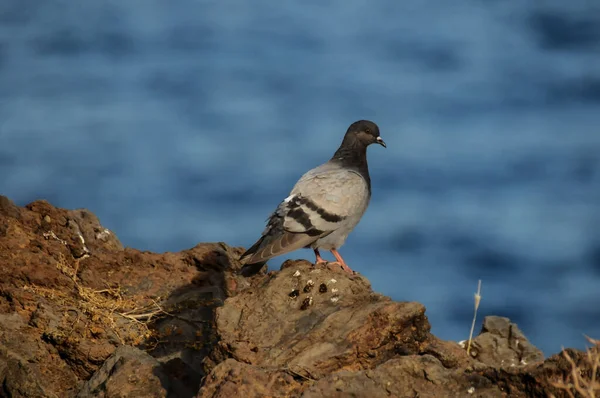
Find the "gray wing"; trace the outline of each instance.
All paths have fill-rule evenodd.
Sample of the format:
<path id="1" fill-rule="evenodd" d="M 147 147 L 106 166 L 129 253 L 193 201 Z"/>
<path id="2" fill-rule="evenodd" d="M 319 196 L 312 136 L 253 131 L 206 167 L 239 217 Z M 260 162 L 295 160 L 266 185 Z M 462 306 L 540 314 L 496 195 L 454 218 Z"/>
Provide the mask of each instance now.
<path id="1" fill-rule="evenodd" d="M 290 197 L 299 197 L 304 206 L 311 224 L 317 229 L 331 233 L 336 230 L 345 219 L 363 211 L 370 200 L 370 194 L 368 184 L 359 173 L 327 163 L 326 164 L 310 171 L 300 178 L 292 190 Z M 294 232 L 298 227 L 296 219 L 286 220 L 285 228 Z"/>
<path id="2" fill-rule="evenodd" d="M 290 196 L 284 200 L 270 217 L 267 226 L 260 239 L 240 258 L 241 262 L 248 265 L 264 262 L 273 257 L 310 245 L 317 240 L 335 231 L 348 218 L 359 212 L 363 212 L 370 197 L 367 183 L 360 174 L 327 163 L 308 172 L 300 178 L 292 190 Z"/>

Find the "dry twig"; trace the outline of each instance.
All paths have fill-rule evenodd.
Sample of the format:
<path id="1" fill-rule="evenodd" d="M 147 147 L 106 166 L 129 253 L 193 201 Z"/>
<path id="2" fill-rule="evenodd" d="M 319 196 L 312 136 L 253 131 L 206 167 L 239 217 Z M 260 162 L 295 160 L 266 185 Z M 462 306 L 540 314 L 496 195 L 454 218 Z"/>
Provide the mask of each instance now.
<path id="1" fill-rule="evenodd" d="M 467 346 L 467 354 L 471 354 L 470 353 L 471 344 L 475 326 L 477 313 L 481 299 L 481 280 L 479 280 L 478 283 L 478 287 L 477 291 L 474 296 L 474 314 L 471 327 L 470 332 L 469 338 Z"/>
<path id="2" fill-rule="evenodd" d="M 586 336 L 586 339 L 593 345 L 586 349 L 586 355 L 578 365 L 563 347 L 562 356 L 569 362 L 571 369 L 570 373 L 562 380 L 550 383 L 555 387 L 566 392 L 570 398 L 574 398 L 577 394 L 582 397 L 587 398 L 595 398 L 600 397 L 600 381 L 597 374 L 600 373 L 600 340 L 596 340 Z"/>

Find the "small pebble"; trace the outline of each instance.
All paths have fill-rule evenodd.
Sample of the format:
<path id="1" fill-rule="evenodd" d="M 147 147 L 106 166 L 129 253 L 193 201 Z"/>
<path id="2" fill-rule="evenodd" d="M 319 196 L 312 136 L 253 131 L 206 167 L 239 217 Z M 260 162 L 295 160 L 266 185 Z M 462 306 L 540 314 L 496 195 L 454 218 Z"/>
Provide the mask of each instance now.
<path id="1" fill-rule="evenodd" d="M 295 289 L 290 293 L 289 292 L 289 297 L 293 299 L 297 298 L 299 295 L 299 290 Z"/>
<path id="2" fill-rule="evenodd" d="M 327 286 L 327 285 L 323 283 L 321 284 L 320 284 L 319 288 L 319 292 L 322 293 L 326 293 L 328 291 Z"/>
<path id="3" fill-rule="evenodd" d="M 304 299 L 300 308 L 301 310 L 305 310 L 308 309 L 309 306 L 312 305 L 312 301 L 313 301 L 312 297 L 308 297 Z"/>
<path id="4" fill-rule="evenodd" d="M 301 275 L 300 272 L 301 271 L 296 270 L 296 272 L 292 275 L 295 277 L 299 277 Z"/>
<path id="5" fill-rule="evenodd" d="M 339 297 L 337 296 L 333 296 L 335 297 L 331 297 L 331 299 L 330 299 L 332 303 L 336 303 L 339 299 Z"/>
<path id="6" fill-rule="evenodd" d="M 308 280 L 306 285 L 303 290 L 305 293 L 309 293 L 312 289 L 315 283 L 311 280 Z"/>

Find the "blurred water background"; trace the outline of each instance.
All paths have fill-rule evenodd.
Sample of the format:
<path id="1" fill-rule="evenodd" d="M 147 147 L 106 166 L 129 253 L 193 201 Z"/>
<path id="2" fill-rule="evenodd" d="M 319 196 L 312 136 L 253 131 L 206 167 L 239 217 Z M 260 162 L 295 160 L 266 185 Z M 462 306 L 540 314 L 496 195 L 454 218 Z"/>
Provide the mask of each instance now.
<path id="1" fill-rule="evenodd" d="M 128 246 L 151 251 L 180 251 L 203 241 L 224 241 L 232 245 L 249 246 L 258 238 L 266 218 L 304 171 L 329 159 L 350 123 L 365 117 L 378 123 L 389 148 L 368 149 L 374 191 L 370 208 L 341 251 L 350 265 L 370 279 L 375 290 L 397 299 L 424 302 L 435 334 L 446 339 L 462 340 L 468 335 L 477 280 L 484 280 L 479 320 L 489 314 L 508 316 L 520 326 L 533 343 L 550 355 L 564 346 L 585 347 L 584 333 L 600 339 L 600 3 L 594 0 L 524 2 L 416 0 L 400 2 L 346 0 L 296 3 L 209 1 L 108 0 L 104 1 L 6 0 L 0 1 L 0 192 L 21 205 L 43 198 L 60 207 L 89 209 Z M 300 251 L 271 261 L 272 269 L 288 258 L 314 258 L 311 251 Z"/>

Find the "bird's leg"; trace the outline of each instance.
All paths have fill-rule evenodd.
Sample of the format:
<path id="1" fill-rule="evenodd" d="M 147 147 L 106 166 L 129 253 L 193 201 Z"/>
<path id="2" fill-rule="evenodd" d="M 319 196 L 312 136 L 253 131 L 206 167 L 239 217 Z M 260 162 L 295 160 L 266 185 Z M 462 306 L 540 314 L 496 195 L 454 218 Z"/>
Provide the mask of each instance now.
<path id="1" fill-rule="evenodd" d="M 315 264 L 320 264 L 328 262 L 322 258 L 320 254 L 318 249 L 314 248 L 316 249 L 313 249 L 316 257 L 316 261 Z"/>
<path id="2" fill-rule="evenodd" d="M 339 263 L 343 270 L 349 273 L 353 274 L 354 272 L 345 262 L 338 251 L 336 249 L 332 249 L 331 252 L 335 257 L 338 263 Z"/>

